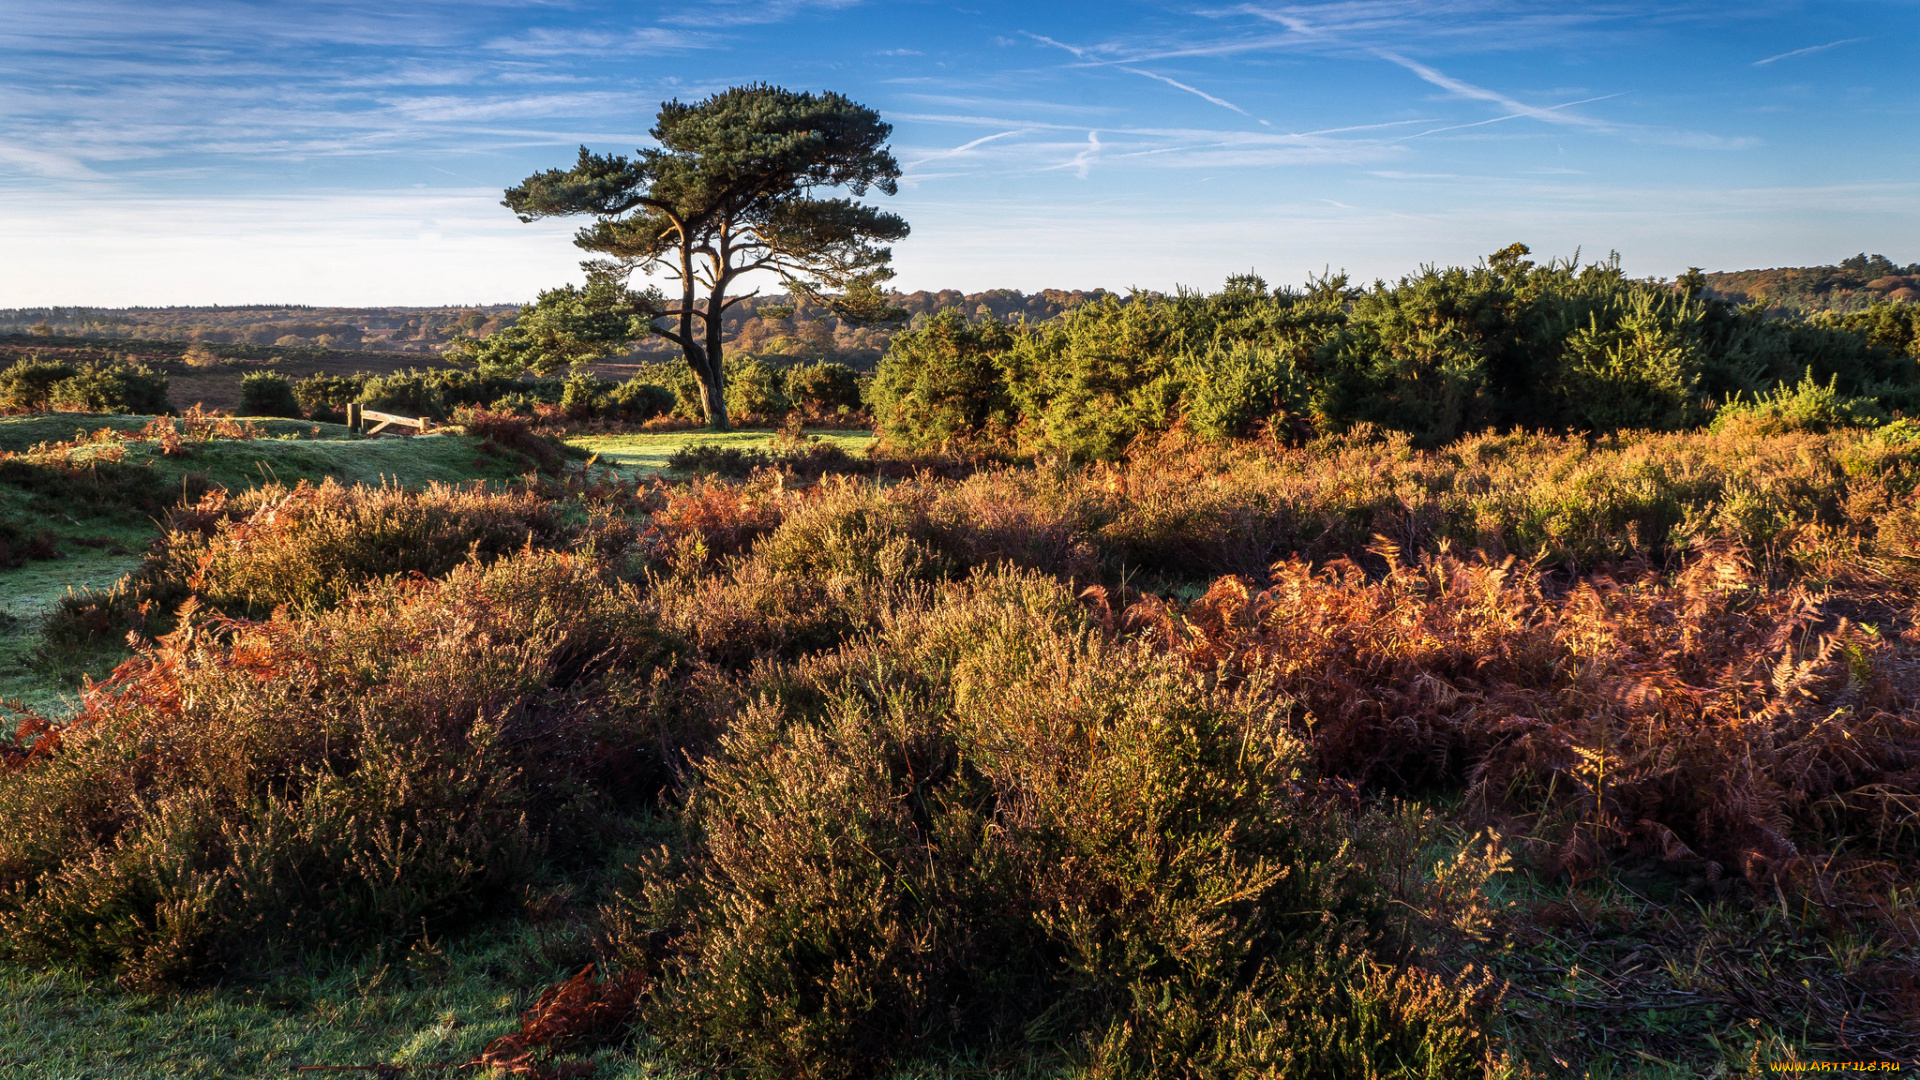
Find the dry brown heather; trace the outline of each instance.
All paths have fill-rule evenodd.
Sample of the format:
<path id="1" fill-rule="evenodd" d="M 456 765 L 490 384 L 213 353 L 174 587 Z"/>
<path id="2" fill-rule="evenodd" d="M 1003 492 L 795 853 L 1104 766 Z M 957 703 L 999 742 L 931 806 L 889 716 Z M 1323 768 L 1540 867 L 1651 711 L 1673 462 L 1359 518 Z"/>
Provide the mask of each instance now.
<path id="1" fill-rule="evenodd" d="M 612 982 L 569 982 L 493 1058 L 529 1069 L 628 1015 L 686 1060 L 762 1076 L 856 1076 L 932 1056 L 957 1069 L 1071 1064 L 1096 1076 L 1456 1076 L 1552 1074 L 1605 1056 L 1711 1064 L 1784 1048 L 1890 1057 L 1920 1051 L 1920 821 L 1919 442 L 1897 426 L 1869 432 L 1477 437 L 1429 454 L 1369 432 L 1294 448 L 1166 442 L 1121 465 L 984 469 L 959 478 L 753 477 L 637 487 L 580 476 L 534 490 L 311 488 L 265 492 L 184 511 L 133 585 L 152 604 L 186 589 L 177 622 L 58 723 L 25 716 L 0 778 L 0 942 L 15 959 L 113 972 L 128 986 L 177 985 L 335 948 L 379 948 L 502 914 L 561 881 L 581 886 Z"/>

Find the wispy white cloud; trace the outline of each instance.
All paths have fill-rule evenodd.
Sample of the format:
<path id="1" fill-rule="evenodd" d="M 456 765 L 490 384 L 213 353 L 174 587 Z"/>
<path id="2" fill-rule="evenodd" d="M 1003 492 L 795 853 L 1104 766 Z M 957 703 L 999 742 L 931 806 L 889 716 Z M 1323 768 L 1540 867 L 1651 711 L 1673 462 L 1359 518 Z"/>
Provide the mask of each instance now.
<path id="1" fill-rule="evenodd" d="M 1838 40 L 1824 44 L 1806 47 L 1770 56 L 1752 63 L 1754 67 L 1769 65 L 1781 60 L 1822 52 L 1841 46 L 1866 41 L 1866 38 L 1858 37 Z"/>
<path id="2" fill-rule="evenodd" d="M 1387 50 L 1371 49 L 1374 55 L 1409 70 L 1423 80 L 1464 97 L 1495 103 L 1516 115 L 1549 123 L 1594 128 L 1608 127 L 1604 122 L 1562 111 L 1563 106 L 1549 107 L 1532 106 L 1495 91 L 1451 77 L 1431 67 Z"/>
<path id="3" fill-rule="evenodd" d="M 1190 85 L 1168 77 L 1138 68 L 1121 66 L 1119 70 L 1156 80 L 1201 98 L 1211 103 L 1252 119 L 1257 119 L 1244 109 L 1231 102 Z M 1261 120 L 1263 124 L 1267 121 Z"/>
<path id="4" fill-rule="evenodd" d="M 1084 180 L 1089 176 L 1092 165 L 1098 161 L 1103 147 L 1097 131 L 1089 130 L 1087 134 L 1087 145 L 1069 161 L 1048 167 L 1049 171 L 1053 170 L 1074 169 L 1077 178 Z"/>
<path id="5" fill-rule="evenodd" d="M 484 48 L 506 54 L 543 57 L 569 54 L 654 53 L 710 47 L 713 43 L 711 37 L 663 27 L 641 27 L 627 30 L 601 30 L 533 28 L 519 35 L 496 38 L 485 43 Z"/>
<path id="6" fill-rule="evenodd" d="M 1016 128 L 977 138 L 947 150 L 933 152 L 914 160 L 908 161 L 902 166 L 903 170 L 912 170 L 917 166 L 930 161 L 959 156 L 988 143 L 1022 134 L 1031 129 L 1025 128 Z"/>

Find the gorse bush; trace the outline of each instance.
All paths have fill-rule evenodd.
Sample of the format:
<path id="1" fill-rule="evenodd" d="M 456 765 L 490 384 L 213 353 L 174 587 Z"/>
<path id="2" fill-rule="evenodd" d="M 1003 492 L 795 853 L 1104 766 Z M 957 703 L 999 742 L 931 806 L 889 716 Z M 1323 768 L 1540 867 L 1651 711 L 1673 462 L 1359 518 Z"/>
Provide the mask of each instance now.
<path id="1" fill-rule="evenodd" d="M 29 359 L 19 361 L 0 373 L 0 413 L 26 413 L 54 409 L 83 412 L 158 415 L 171 414 L 167 376 L 147 367 L 117 362 L 94 361 L 77 366 L 64 363 Z"/>
<path id="2" fill-rule="evenodd" d="M 942 312 L 921 329 L 896 335 L 869 388 L 869 403 L 880 431 L 905 446 L 930 446 L 963 439 L 1003 437 L 1015 420 L 1014 405 L 996 359 L 1015 340 L 1010 330 L 994 321 L 970 322 L 958 312 Z"/>
<path id="3" fill-rule="evenodd" d="M 294 381 L 291 387 L 295 399 L 305 418 L 323 422 L 344 423 L 346 419 L 346 406 L 358 399 L 367 380 L 367 376 L 340 376 L 321 373 Z"/>
<path id="4" fill-rule="evenodd" d="M 1783 387 L 1745 399 L 1737 396 L 1725 404 L 1714 416 L 1711 427 L 1714 432 L 1738 432 L 1764 436 L 1791 431 L 1825 432 L 1838 428 L 1859 428 L 1876 426 L 1888 419 L 1875 403 L 1868 399 L 1843 397 L 1836 392 L 1833 379 L 1823 386 L 1814 382 L 1809 374 L 1794 388 Z"/>
<path id="5" fill-rule="evenodd" d="M 1680 430 L 1706 423 L 1718 401 L 1771 392 L 1804 376 L 1887 411 L 1920 407 L 1920 365 L 1910 316 L 1898 305 L 1808 319 L 1777 318 L 1654 282 L 1628 279 L 1615 260 L 1583 267 L 1565 261 L 1536 266 L 1516 244 L 1474 268 L 1435 269 L 1359 290 L 1340 277 L 1312 283 L 1308 291 L 1272 290 L 1252 275 L 1232 279 L 1220 293 L 1109 297 L 1039 326 L 972 323 L 955 311 L 895 338 L 872 387 L 876 420 L 886 437 L 905 447 L 934 445 L 962 436 L 1013 437 L 1023 451 L 1118 460 L 1133 441 L 1183 422 L 1212 437 L 1245 436 L 1261 424 L 1334 433 L 1365 424 L 1406 433 L 1423 448 L 1489 429 Z"/>
<path id="6" fill-rule="evenodd" d="M 168 396 L 169 377 L 145 366 L 116 363 L 94 362 L 80 366 L 75 375 L 54 385 L 50 395 L 50 407 L 78 411 L 143 415 L 165 415 L 173 412 Z"/>
<path id="7" fill-rule="evenodd" d="M 785 389 L 792 407 L 810 415 L 828 417 L 858 412 L 863 407 L 860 377 L 854 369 L 846 365 L 833 362 L 822 362 L 789 368 L 785 374 Z"/>
<path id="8" fill-rule="evenodd" d="M 34 359 L 19 360 L 0 373 L 0 413 L 28 413 L 44 411 L 50 406 L 54 386 L 77 375 L 77 370 L 69 363 Z"/>
<path id="9" fill-rule="evenodd" d="M 285 376 L 270 372 L 251 372 L 241 378 L 241 400 L 235 415 L 244 416 L 301 418 L 302 414 L 301 406 L 294 393 L 293 385 Z"/>

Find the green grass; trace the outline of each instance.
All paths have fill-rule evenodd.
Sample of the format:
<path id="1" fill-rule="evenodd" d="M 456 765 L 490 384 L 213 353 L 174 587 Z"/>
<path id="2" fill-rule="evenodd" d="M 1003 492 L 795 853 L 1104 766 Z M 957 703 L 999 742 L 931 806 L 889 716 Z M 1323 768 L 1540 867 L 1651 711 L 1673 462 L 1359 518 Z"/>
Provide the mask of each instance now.
<path id="1" fill-rule="evenodd" d="M 121 643 L 50 657 L 39 652 L 38 618 L 69 589 L 106 589 L 139 563 L 139 555 L 159 532 L 153 516 L 112 498 L 89 499 L 83 486 L 37 490 L 0 480 L 0 517 L 52 535 L 59 557 L 0 568 L 0 701 L 16 701 L 48 714 L 66 714 L 85 674 L 101 677 L 129 653 Z M 302 480 L 423 486 L 430 482 L 505 481 L 522 474 L 524 462 L 480 452 L 476 439 L 457 434 L 385 439 L 358 438 L 341 425 L 285 420 L 258 420 L 267 438 L 189 442 L 190 453 L 177 459 L 163 456 L 154 442 L 122 442 L 126 464 L 150 469 L 139 483 L 158 505 L 177 500 L 191 473 L 236 491 L 275 480 L 290 485 Z M 118 432 L 136 432 L 152 418 L 143 416 L 54 413 L 20 417 L 0 417 L 0 451 L 22 452 L 40 443 L 60 442 L 107 427 Z M 84 461 L 100 451 L 83 447 L 73 457 Z"/>
<path id="2" fill-rule="evenodd" d="M 727 432 L 713 432 L 704 430 L 573 437 L 565 440 L 570 444 L 598 455 L 601 462 L 629 475 L 652 475 L 663 471 L 674 452 L 688 447 L 706 445 L 752 449 L 768 447 L 775 433 L 769 429 L 738 429 Z M 851 455 L 864 452 L 876 438 L 869 432 L 823 431 L 814 433 L 821 440 L 835 443 Z"/>
<path id="3" fill-rule="evenodd" d="M 106 428 L 121 432 L 137 432 L 154 418 L 150 416 L 56 412 L 0 418 L 0 451 L 22 452 L 41 442 L 57 442 L 73 439 L 77 431 L 90 433 Z M 285 419 L 246 418 L 242 422 L 259 425 L 269 436 L 276 438 L 344 439 L 350 435 L 344 425 Z"/>
<path id="4" fill-rule="evenodd" d="M 518 1029 L 518 1016 L 547 985 L 573 974 L 591 960 L 583 927 L 563 922 L 518 923 L 475 934 L 457 943 L 436 942 L 317 972 L 300 965 L 256 979 L 237 979 L 211 989 L 170 996 L 125 993 L 111 983 L 71 973 L 0 967 L 0 1080 L 90 1080 L 129 1077 L 206 1078 L 284 1077 L 296 1066 L 434 1065 L 470 1061 L 489 1040 Z M 594 1053 L 596 1080 L 625 1080 L 688 1075 L 667 1066 L 642 1044 Z M 479 1076 L 478 1070 L 429 1070 L 417 1075 Z"/>

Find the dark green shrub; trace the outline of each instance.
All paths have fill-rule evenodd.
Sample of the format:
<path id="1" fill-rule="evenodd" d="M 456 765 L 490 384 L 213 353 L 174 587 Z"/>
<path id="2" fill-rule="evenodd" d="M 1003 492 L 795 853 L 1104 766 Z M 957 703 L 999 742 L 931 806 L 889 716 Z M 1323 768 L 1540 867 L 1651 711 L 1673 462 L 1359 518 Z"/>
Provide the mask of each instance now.
<path id="1" fill-rule="evenodd" d="M 585 375 L 577 374 L 565 380 L 559 403 L 569 420 L 580 421 L 592 419 L 606 412 L 610 404 L 609 391 L 617 384 Z"/>
<path id="2" fill-rule="evenodd" d="M 344 423 L 346 419 L 346 406 L 360 398 L 370 377 L 363 374 L 347 376 L 317 374 L 293 382 L 291 389 L 296 401 L 306 418 L 321 422 Z"/>
<path id="3" fill-rule="evenodd" d="M 236 415 L 243 416 L 301 418 L 302 410 L 294 394 L 292 383 L 283 375 L 272 372 L 251 372 L 242 377 L 240 402 Z"/>
<path id="4" fill-rule="evenodd" d="M 1018 417 L 998 358 L 1014 344 L 1014 334 L 1005 325 L 993 320 L 971 323 L 958 311 L 943 311 L 919 329 L 894 336 L 867 392 L 878 430 L 891 441 L 908 448 L 923 448 L 969 438 L 1005 436 Z"/>
<path id="5" fill-rule="evenodd" d="M 73 375 L 54 384 L 50 392 L 50 407 L 89 412 L 143 415 L 168 415 L 173 411 L 167 396 L 169 381 L 165 374 L 144 366 L 129 365 L 122 362 L 91 362 L 78 368 Z"/>
<path id="6" fill-rule="evenodd" d="M 846 365 L 828 362 L 793 367 L 786 372 L 786 390 L 793 407 L 807 413 L 830 416 L 859 411 L 862 403 L 859 374 Z"/>
<path id="7" fill-rule="evenodd" d="M 785 371 L 756 358 L 748 357 L 736 361 L 728 360 L 724 392 L 728 416 L 738 422 L 776 423 L 788 413 L 792 406 L 785 387 Z"/>
<path id="8" fill-rule="evenodd" d="M 1184 380 L 1189 388 L 1184 398 L 1187 418 L 1197 432 L 1218 438 L 1247 436 L 1262 420 L 1307 413 L 1311 399 L 1311 383 L 1286 349 L 1237 342 L 1216 346 L 1184 360 Z"/>
<path id="9" fill-rule="evenodd" d="M 28 413 L 44 411 L 49 407 L 55 386 L 77 374 L 77 369 L 68 363 L 41 360 L 36 357 L 18 361 L 0 373 L 0 413 Z"/>
<path id="10" fill-rule="evenodd" d="M 673 391 L 667 387 L 634 378 L 620 384 L 609 392 L 609 410 L 620 419 L 630 421 L 641 421 L 668 414 L 674 410 L 677 400 Z"/>

